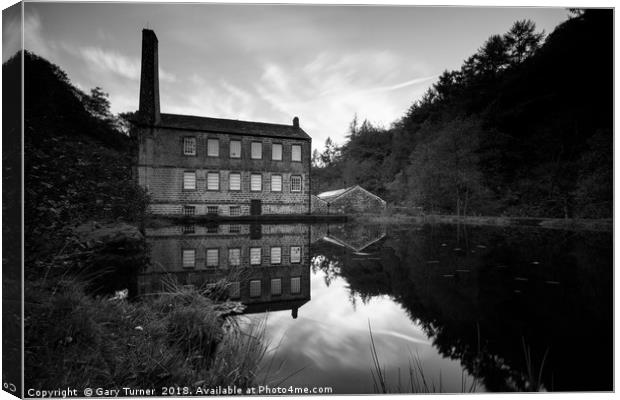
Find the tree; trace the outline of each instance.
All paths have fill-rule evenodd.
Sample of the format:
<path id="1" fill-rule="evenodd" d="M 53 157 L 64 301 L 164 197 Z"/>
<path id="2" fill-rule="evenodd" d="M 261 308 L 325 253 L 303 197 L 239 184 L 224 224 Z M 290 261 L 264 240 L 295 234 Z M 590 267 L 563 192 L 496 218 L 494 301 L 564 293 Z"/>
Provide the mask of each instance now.
<path id="1" fill-rule="evenodd" d="M 542 41 L 545 35 L 543 31 L 539 33 L 535 32 L 536 27 L 534 22 L 530 20 L 521 20 L 514 23 L 509 32 L 504 35 L 503 40 L 507 48 L 508 55 L 511 65 L 517 65 L 521 63 L 526 59 L 533 55 L 535 51 L 539 48 Z"/>
<path id="2" fill-rule="evenodd" d="M 473 119 L 456 118 L 451 120 L 444 121 L 438 126 L 433 127 L 436 133 L 431 141 L 417 146 L 410 156 L 411 163 L 407 169 L 408 182 L 413 202 L 431 209 L 441 208 L 445 211 L 451 211 L 459 215 L 466 215 L 470 209 L 472 202 L 481 199 L 486 192 L 482 180 L 482 176 L 478 163 L 478 139 L 481 129 L 480 121 Z"/>

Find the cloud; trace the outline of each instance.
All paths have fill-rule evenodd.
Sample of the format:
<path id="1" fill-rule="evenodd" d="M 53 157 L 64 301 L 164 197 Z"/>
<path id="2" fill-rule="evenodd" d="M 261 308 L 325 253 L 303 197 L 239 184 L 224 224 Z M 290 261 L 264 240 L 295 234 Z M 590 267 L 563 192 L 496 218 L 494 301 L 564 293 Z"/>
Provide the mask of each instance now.
<path id="1" fill-rule="evenodd" d="M 407 60 L 398 55 L 383 51 L 367 51 L 337 55 L 332 53 L 321 53 L 307 63 L 293 66 L 267 62 L 263 63 L 261 77 L 254 86 L 257 94 L 275 113 L 284 116 L 299 115 L 302 126 L 313 138 L 314 147 L 320 147 L 328 137 L 342 144 L 349 124 L 356 113 L 360 120 L 368 119 L 372 123 L 385 126 L 400 118 L 415 98 L 422 94 L 434 76 L 430 76 L 423 66 L 413 65 Z"/>
<path id="2" fill-rule="evenodd" d="M 21 49 L 22 42 L 21 29 L 21 4 L 18 4 L 4 10 L 2 16 L 3 20 L 2 31 L 2 61 L 5 62 L 18 51 Z"/>
<path id="3" fill-rule="evenodd" d="M 55 42 L 47 39 L 45 37 L 42 30 L 42 25 L 40 17 L 36 12 L 26 12 L 24 16 L 24 48 L 36 54 L 49 60 L 53 59 L 58 48 Z"/>
<path id="4" fill-rule="evenodd" d="M 114 51 L 103 49 L 99 47 L 87 46 L 78 49 L 79 54 L 85 59 L 91 68 L 106 72 L 110 72 L 124 78 L 135 80 L 140 78 L 141 64 L 139 58 L 130 58 Z M 161 82 L 176 82 L 176 76 L 160 68 L 159 71 L 159 77 Z"/>

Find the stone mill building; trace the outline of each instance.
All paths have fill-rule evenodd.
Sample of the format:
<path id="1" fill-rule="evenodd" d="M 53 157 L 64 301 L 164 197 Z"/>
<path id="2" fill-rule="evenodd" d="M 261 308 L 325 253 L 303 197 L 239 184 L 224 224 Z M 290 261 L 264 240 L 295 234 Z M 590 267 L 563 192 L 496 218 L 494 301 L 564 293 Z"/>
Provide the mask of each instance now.
<path id="1" fill-rule="evenodd" d="M 140 185 L 146 189 L 151 199 L 150 210 L 153 214 L 182 215 L 198 215 L 213 214 L 229 216 L 284 214 L 310 214 L 310 184 L 311 138 L 299 125 L 299 120 L 296 116 L 290 125 L 161 113 L 159 97 L 158 50 L 158 40 L 153 30 L 143 29 L 142 34 L 142 55 L 139 109 L 134 121 L 133 134 L 138 140 L 138 152 L 136 174 Z"/>

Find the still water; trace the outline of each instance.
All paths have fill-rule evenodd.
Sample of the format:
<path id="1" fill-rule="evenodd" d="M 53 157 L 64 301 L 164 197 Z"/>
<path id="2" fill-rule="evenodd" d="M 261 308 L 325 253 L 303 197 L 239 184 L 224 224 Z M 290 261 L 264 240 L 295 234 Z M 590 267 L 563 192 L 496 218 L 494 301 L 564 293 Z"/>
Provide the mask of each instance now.
<path id="1" fill-rule="evenodd" d="M 613 322 L 612 234 L 526 228 L 467 227 L 454 225 L 266 224 L 261 225 L 191 225 L 146 230 L 151 265 L 137 276 L 137 294 L 159 291 L 170 276 L 185 285 L 202 286 L 227 275 L 231 281 L 227 295 L 247 305 L 242 321 L 265 320 L 265 335 L 270 348 L 258 378 L 274 386 L 331 387 L 334 394 L 375 393 L 378 380 L 371 349 L 371 335 L 387 390 L 406 392 L 425 390 L 448 392 L 479 391 L 612 391 L 613 357 Z M 231 279 L 231 270 L 240 271 Z"/>

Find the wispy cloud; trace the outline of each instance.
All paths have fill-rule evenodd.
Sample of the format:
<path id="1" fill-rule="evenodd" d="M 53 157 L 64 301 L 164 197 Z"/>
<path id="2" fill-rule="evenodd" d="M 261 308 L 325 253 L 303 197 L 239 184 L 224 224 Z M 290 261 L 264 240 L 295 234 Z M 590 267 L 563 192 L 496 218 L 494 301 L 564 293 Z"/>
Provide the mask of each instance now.
<path id="1" fill-rule="evenodd" d="M 98 47 L 91 46 L 78 48 L 78 52 L 87 62 L 91 68 L 110 72 L 125 78 L 134 80 L 139 79 L 141 67 L 140 60 L 134 57 L 128 57 L 117 52 Z M 167 82 L 176 82 L 176 76 L 160 68 L 159 73 L 160 81 Z"/>
<path id="2" fill-rule="evenodd" d="M 414 99 L 423 92 L 435 76 L 429 76 L 425 68 L 419 65 L 413 65 L 402 57 L 386 51 L 367 51 L 339 55 L 323 53 L 303 65 L 293 66 L 267 62 L 263 64 L 262 73 L 254 88 L 258 97 L 275 111 L 283 116 L 299 115 L 303 126 L 312 136 L 316 147 L 320 147 L 327 137 L 341 141 L 353 116 L 357 114 L 360 119 L 367 119 L 373 123 L 385 126 L 399 118 Z"/>

